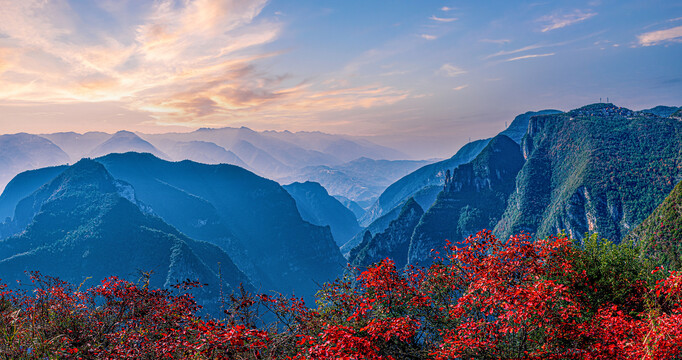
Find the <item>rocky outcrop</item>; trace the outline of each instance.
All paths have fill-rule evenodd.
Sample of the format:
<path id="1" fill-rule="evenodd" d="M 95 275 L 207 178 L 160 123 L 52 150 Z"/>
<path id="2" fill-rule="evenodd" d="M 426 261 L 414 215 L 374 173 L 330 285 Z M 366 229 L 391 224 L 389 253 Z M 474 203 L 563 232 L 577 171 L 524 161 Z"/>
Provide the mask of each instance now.
<path id="1" fill-rule="evenodd" d="M 432 259 L 432 251 L 442 251 L 446 239 L 457 242 L 478 231 L 494 227 L 505 209 L 508 197 L 514 188 L 514 181 L 524 162 L 519 146 L 505 135 L 497 135 L 472 162 L 457 167 L 451 174 L 447 172 L 445 177 L 446 181 L 443 190 L 432 207 L 427 210 L 414 230 L 408 254 L 408 264 L 428 265 Z"/>
<path id="2" fill-rule="evenodd" d="M 363 242 L 351 251 L 349 258 L 349 263 L 354 267 L 361 269 L 378 262 L 385 258 L 389 258 L 393 260 L 397 268 L 401 269 L 406 266 L 409 247 L 414 229 L 418 223 L 424 212 L 419 204 L 411 197 L 402 208 L 397 218 L 391 222 L 386 230 L 373 236 L 368 231 L 364 233 Z"/>

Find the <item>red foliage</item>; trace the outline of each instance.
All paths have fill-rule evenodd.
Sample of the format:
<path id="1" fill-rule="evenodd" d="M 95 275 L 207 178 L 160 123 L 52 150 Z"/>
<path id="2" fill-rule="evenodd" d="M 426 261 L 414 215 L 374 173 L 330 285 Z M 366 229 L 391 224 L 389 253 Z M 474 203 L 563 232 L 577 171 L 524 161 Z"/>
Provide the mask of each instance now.
<path id="1" fill-rule="evenodd" d="M 427 269 L 400 271 L 387 259 L 369 268 L 354 279 L 348 278 L 328 284 L 320 291 L 316 309 L 307 308 L 301 299 L 244 294 L 233 297 L 225 320 L 204 319 L 197 314 L 199 308 L 190 295 L 172 295 L 169 291 L 148 289 L 116 278 L 104 279 L 100 285 L 83 291 L 59 280 L 34 274 L 35 291 L 30 295 L 0 287 L 0 355 L 4 358 L 78 358 L 151 359 L 174 358 L 213 359 L 398 359 L 669 359 L 682 357 L 682 275 L 672 272 L 649 284 L 640 280 L 632 282 L 633 290 L 627 299 L 645 307 L 625 307 L 600 300 L 597 307 L 587 299 L 601 290 L 580 266 L 578 259 L 582 250 L 563 237 L 534 240 L 522 233 L 502 243 L 489 232 L 481 232 L 462 243 L 448 247 L 446 256 Z M 255 327 L 253 308 L 266 308 L 277 321 L 269 326 Z M 186 282 L 189 287 L 201 285 Z"/>

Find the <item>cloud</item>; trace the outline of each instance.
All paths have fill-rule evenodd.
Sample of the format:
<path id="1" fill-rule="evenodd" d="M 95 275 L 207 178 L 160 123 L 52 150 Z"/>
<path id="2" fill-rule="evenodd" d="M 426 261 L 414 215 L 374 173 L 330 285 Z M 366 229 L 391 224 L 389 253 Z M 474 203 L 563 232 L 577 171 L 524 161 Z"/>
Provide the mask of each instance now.
<path id="1" fill-rule="evenodd" d="M 545 23 L 545 25 L 541 31 L 546 32 L 568 26 L 588 19 L 592 17 L 597 15 L 597 13 L 591 12 L 585 12 L 581 10 L 575 10 L 570 13 L 548 15 L 540 18 L 536 21 Z"/>
<path id="2" fill-rule="evenodd" d="M 643 46 L 649 46 L 656 45 L 667 42 L 682 42 L 682 26 L 678 26 L 672 28 L 644 33 L 637 36 L 639 44 Z"/>
<path id="3" fill-rule="evenodd" d="M 468 87 L 469 85 L 470 84 L 466 84 L 464 85 L 458 86 L 453 88 L 454 91 L 459 91 L 464 89 Z"/>
<path id="4" fill-rule="evenodd" d="M 516 57 L 504 60 L 507 62 L 520 60 L 533 58 L 542 57 L 552 56 L 556 54 L 554 53 L 547 53 L 543 54 L 532 54 Z"/>
<path id="5" fill-rule="evenodd" d="M 0 98 L 7 100 L 59 104 L 117 102 L 129 110 L 145 112 L 160 124 L 201 124 L 224 125 L 232 119 L 265 118 L 285 109 L 294 112 L 291 117 L 314 116 L 316 112 L 390 104 L 408 97 L 406 92 L 379 85 L 361 86 L 339 85 L 332 93 L 325 84 L 296 83 L 290 76 L 269 74 L 258 65 L 265 59 L 276 57 L 281 53 L 264 51 L 263 46 L 275 41 L 281 36 L 283 25 L 275 19 L 267 19 L 259 16 L 269 0 L 158 0 L 152 3 L 120 2 L 102 6 L 102 10 L 126 14 L 125 21 L 111 24 L 82 22 L 81 15 L 64 0 L 0 0 L 3 10 L 0 14 Z"/>
<path id="6" fill-rule="evenodd" d="M 447 64 L 442 65 L 439 70 L 438 72 L 443 75 L 449 77 L 453 77 L 467 73 L 466 71 L 458 67 L 448 63 L 445 63 Z"/>
<path id="7" fill-rule="evenodd" d="M 535 44 L 516 49 L 512 50 L 504 50 L 487 56 L 482 59 L 486 59 L 485 60 L 501 56 L 514 54 L 544 47 L 546 46 Z"/>
<path id="8" fill-rule="evenodd" d="M 481 39 L 480 42 L 498 44 L 502 45 L 508 43 L 512 42 L 511 41 L 510 39 Z"/>
<path id="9" fill-rule="evenodd" d="M 429 19 L 439 22 L 443 22 L 445 23 L 452 22 L 458 20 L 457 18 L 443 18 L 432 15 Z"/>
<path id="10" fill-rule="evenodd" d="M 433 35 L 426 34 L 422 34 L 419 36 L 427 40 L 433 40 L 437 39 L 437 36 Z"/>
<path id="11" fill-rule="evenodd" d="M 446 6 L 442 6 L 440 10 L 444 12 L 448 12 L 454 10 L 455 10 L 455 8 Z"/>

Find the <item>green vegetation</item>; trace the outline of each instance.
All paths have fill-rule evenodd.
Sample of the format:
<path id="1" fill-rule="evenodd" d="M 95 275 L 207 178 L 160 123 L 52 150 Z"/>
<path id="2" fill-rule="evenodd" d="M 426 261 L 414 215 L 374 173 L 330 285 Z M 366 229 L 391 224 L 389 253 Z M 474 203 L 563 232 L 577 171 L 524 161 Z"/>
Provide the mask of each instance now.
<path id="1" fill-rule="evenodd" d="M 629 230 L 644 220 L 671 190 L 682 172 L 682 123 L 676 120 L 616 107 L 610 104 L 594 104 L 562 114 L 538 116 L 531 118 L 528 132 L 522 144 L 527 160 L 516 181 L 517 191 L 511 196 L 506 212 L 494 231 L 503 238 L 520 231 L 536 232 L 541 237 L 565 229 L 573 238 L 582 238 L 587 232 L 597 232 L 618 243 Z"/>
<path id="2" fill-rule="evenodd" d="M 680 181 L 663 203 L 657 207 L 655 211 L 626 237 L 626 241 L 634 243 L 640 250 L 642 258 L 647 258 L 669 270 L 682 270 L 682 183 Z"/>

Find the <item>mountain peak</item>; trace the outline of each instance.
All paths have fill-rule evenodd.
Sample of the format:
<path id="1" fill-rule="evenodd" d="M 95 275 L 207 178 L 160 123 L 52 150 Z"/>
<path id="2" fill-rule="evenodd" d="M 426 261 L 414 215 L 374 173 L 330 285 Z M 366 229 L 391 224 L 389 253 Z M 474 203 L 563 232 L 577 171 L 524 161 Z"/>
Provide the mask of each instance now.
<path id="1" fill-rule="evenodd" d="M 134 133 L 130 131 L 125 130 L 121 130 L 112 135 L 115 137 L 135 137 L 139 138 L 139 136 Z"/>
<path id="2" fill-rule="evenodd" d="M 595 103 L 593 104 L 587 105 L 569 112 L 569 115 L 574 117 L 581 116 L 605 117 L 618 116 L 631 117 L 636 113 L 629 109 L 621 107 L 616 106 L 611 103 Z"/>

